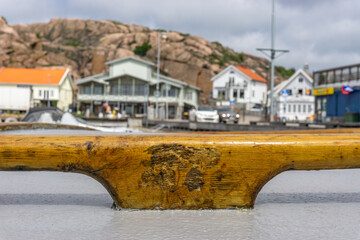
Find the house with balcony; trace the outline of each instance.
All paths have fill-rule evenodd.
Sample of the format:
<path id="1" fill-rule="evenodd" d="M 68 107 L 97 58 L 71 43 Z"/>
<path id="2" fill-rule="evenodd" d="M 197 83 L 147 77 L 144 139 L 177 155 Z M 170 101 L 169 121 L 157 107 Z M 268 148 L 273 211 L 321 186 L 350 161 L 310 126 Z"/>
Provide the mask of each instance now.
<path id="1" fill-rule="evenodd" d="M 184 113 L 192 108 L 196 108 L 198 104 L 199 94 L 200 89 L 183 82 L 161 74 L 157 76 L 155 64 L 135 57 L 127 57 L 111 61 L 106 63 L 109 67 L 109 72 L 99 74 L 80 79 L 76 83 L 78 87 L 77 104 L 79 110 L 84 111 L 89 111 L 91 115 L 98 116 L 104 110 L 104 105 L 111 109 L 130 116 L 141 116 L 148 115 L 149 118 L 155 118 L 156 104 L 158 107 L 158 118 L 180 119 Z M 157 92 L 157 84 L 159 90 Z"/>
<path id="2" fill-rule="evenodd" d="M 247 68 L 243 66 L 236 66 L 230 65 L 225 69 L 212 78 L 213 86 L 212 97 L 216 102 L 216 106 L 240 106 L 244 107 L 248 110 L 252 108 L 256 104 L 264 105 L 266 103 L 267 87 L 267 81 L 251 69 Z"/>
<path id="3" fill-rule="evenodd" d="M 38 69 L 16 68 L 0 68 L 0 110 L 15 111 L 26 112 L 30 107 L 55 106 L 63 110 L 67 111 L 73 102 L 73 91 L 74 87 L 71 78 L 69 69 Z"/>
<path id="4" fill-rule="evenodd" d="M 275 110 L 274 115 L 278 118 L 283 121 L 308 121 L 313 120 L 313 117 L 315 108 L 313 92 L 313 80 L 309 73 L 308 73 L 302 69 L 299 69 L 287 80 L 275 86 L 274 91 L 274 108 Z"/>

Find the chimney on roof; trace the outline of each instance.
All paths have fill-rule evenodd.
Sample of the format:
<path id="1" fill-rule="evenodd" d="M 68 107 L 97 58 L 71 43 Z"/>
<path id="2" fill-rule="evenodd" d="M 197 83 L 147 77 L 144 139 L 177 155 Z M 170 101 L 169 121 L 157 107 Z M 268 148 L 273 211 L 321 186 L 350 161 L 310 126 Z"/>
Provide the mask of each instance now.
<path id="1" fill-rule="evenodd" d="M 304 71 L 309 72 L 309 64 L 307 63 L 305 63 L 303 69 Z"/>

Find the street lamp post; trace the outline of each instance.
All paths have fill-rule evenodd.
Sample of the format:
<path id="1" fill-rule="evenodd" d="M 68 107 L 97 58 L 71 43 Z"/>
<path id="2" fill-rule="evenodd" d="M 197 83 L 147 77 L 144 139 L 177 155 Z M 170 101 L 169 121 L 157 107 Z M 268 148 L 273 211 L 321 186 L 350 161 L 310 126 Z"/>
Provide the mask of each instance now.
<path id="1" fill-rule="evenodd" d="M 270 90 L 270 121 L 274 121 L 274 98 L 273 94 L 274 90 L 274 62 L 276 57 L 276 53 L 280 52 L 279 56 L 290 51 L 286 50 L 276 50 L 275 47 L 275 5 L 274 0 L 272 0 L 272 19 L 271 24 L 272 22 L 271 29 L 271 47 L 270 49 L 264 48 L 257 48 L 258 51 L 260 51 L 269 57 L 271 62 L 271 71 Z M 269 51 L 271 55 L 269 55 L 265 52 Z"/>
<path id="2" fill-rule="evenodd" d="M 156 103 L 155 118 L 158 119 L 159 117 L 159 106 L 158 99 L 160 94 L 159 90 L 160 72 L 160 61 L 161 43 L 161 38 L 166 38 L 166 34 L 167 33 L 163 32 L 164 33 L 158 32 L 158 48 L 157 65 L 157 74 L 156 91 Z"/>

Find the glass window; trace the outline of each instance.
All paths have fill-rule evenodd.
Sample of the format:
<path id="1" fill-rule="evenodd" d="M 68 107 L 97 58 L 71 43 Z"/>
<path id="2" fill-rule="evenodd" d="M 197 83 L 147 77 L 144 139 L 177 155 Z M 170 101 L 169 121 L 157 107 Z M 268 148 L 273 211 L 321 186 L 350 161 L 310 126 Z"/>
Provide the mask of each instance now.
<path id="1" fill-rule="evenodd" d="M 357 74 L 358 76 L 357 71 L 358 68 L 355 66 L 356 67 L 351 67 L 350 72 L 350 80 L 357 80 Z"/>
<path id="2" fill-rule="evenodd" d="M 225 100 L 226 94 L 225 90 L 218 90 L 218 99 L 221 100 Z"/>
<path id="3" fill-rule="evenodd" d="M 293 111 L 295 114 L 296 110 L 296 105 L 294 103 L 293 107 Z"/>
<path id="4" fill-rule="evenodd" d="M 314 86 L 320 85 L 319 84 L 319 80 L 320 74 L 318 73 L 314 73 Z"/>
<path id="5" fill-rule="evenodd" d="M 287 91 L 289 96 L 293 95 L 292 94 L 292 89 L 286 89 L 286 91 Z"/>
<path id="6" fill-rule="evenodd" d="M 289 103 L 288 107 L 288 111 L 290 114 L 291 110 L 291 105 Z"/>
<path id="7" fill-rule="evenodd" d="M 334 73 L 335 72 L 331 71 L 327 73 L 327 83 L 334 83 Z"/>
<path id="8" fill-rule="evenodd" d="M 42 96 L 42 90 L 39 90 L 39 96 Z"/>
<path id="9" fill-rule="evenodd" d="M 91 93 L 91 85 L 84 85 L 80 87 L 80 92 L 81 94 L 85 94 L 90 95 Z"/>
<path id="10" fill-rule="evenodd" d="M 110 84 L 110 95 L 118 95 L 119 91 L 118 90 L 118 80 L 113 80 L 115 81 L 111 81 Z"/>
<path id="11" fill-rule="evenodd" d="M 253 89 L 252 93 L 252 97 L 255 97 L 255 91 Z"/>
<path id="12" fill-rule="evenodd" d="M 177 95 L 177 89 L 172 87 L 171 87 L 168 93 L 168 96 L 172 97 L 176 97 Z"/>
<path id="13" fill-rule="evenodd" d="M 145 85 L 141 85 L 137 84 L 136 86 L 135 84 L 135 95 L 138 96 L 145 96 Z"/>
<path id="14" fill-rule="evenodd" d="M 303 78 L 299 78 L 298 81 L 300 83 L 304 82 L 303 81 Z"/>
<path id="15" fill-rule="evenodd" d="M 120 95 L 128 96 L 132 96 L 133 95 L 132 90 L 133 92 L 133 87 L 132 80 L 128 79 L 122 79 L 121 84 L 120 91 Z"/>
<path id="16" fill-rule="evenodd" d="M 240 89 L 239 92 L 239 97 L 240 99 L 244 99 L 244 89 Z"/>
<path id="17" fill-rule="evenodd" d="M 342 75 L 341 79 L 342 83 L 344 81 L 349 81 L 350 75 L 350 68 L 344 68 L 346 69 L 342 69 Z"/>
<path id="18" fill-rule="evenodd" d="M 303 112 L 306 113 L 306 105 L 304 103 L 303 108 Z"/>
<path id="19" fill-rule="evenodd" d="M 229 77 L 229 83 L 231 86 L 234 85 L 234 77 Z"/>
<path id="20" fill-rule="evenodd" d="M 343 70 L 339 69 L 335 71 L 335 82 L 340 82 L 341 80 L 342 71 Z"/>
<path id="21" fill-rule="evenodd" d="M 299 103 L 298 108 L 298 112 L 301 113 L 301 105 Z"/>
<path id="22" fill-rule="evenodd" d="M 321 72 L 319 78 L 319 85 L 322 85 L 326 83 L 326 72 Z"/>
<path id="23" fill-rule="evenodd" d="M 193 94 L 191 90 L 188 90 L 187 92 L 186 99 L 191 100 L 192 100 Z M 220 91 L 219 92 L 220 94 Z"/>
<path id="24" fill-rule="evenodd" d="M 308 112 L 311 113 L 312 111 L 312 105 L 310 103 L 308 106 Z"/>
<path id="25" fill-rule="evenodd" d="M 302 96 L 303 94 L 303 89 L 298 89 L 298 95 Z"/>
<path id="26" fill-rule="evenodd" d="M 234 91 L 233 89 L 233 98 L 236 99 L 237 99 L 237 96 L 238 92 L 236 88 Z"/>
<path id="27" fill-rule="evenodd" d="M 94 95 L 103 95 L 104 88 L 103 85 L 99 84 L 94 84 Z"/>

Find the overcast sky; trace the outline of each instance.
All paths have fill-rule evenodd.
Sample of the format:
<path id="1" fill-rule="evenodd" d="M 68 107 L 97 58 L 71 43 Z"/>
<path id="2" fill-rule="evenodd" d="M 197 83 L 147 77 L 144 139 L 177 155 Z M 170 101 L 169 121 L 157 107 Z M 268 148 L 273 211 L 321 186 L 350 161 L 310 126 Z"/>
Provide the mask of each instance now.
<path id="1" fill-rule="evenodd" d="M 150 0 L 0 0 L 0 14 L 8 20 L 9 24 L 47 22 L 52 18 L 58 17 L 65 18 L 108 19 L 126 23 L 138 24 L 158 29 L 173 30 L 203 37 L 211 41 L 217 41 L 237 51 L 264 56 L 255 49 L 260 47 L 268 49 L 271 45 L 271 0 Z M 309 64 L 311 70 L 317 70 L 351 64 L 360 63 L 360 0 L 275 0 L 276 12 L 276 26 L 275 49 L 287 49 L 291 51 L 276 60 L 276 64 L 288 67 L 302 68 L 305 63 Z"/>

